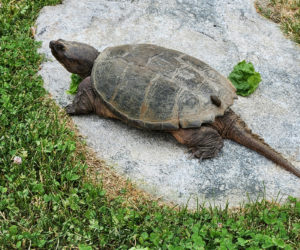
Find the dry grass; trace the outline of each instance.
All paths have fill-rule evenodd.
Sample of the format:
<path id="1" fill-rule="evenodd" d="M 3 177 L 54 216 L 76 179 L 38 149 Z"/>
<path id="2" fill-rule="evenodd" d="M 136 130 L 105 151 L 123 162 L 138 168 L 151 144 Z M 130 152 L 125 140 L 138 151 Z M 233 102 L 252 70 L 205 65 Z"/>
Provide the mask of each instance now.
<path id="1" fill-rule="evenodd" d="M 255 4 L 257 11 L 266 17 L 277 23 L 279 23 L 284 33 L 291 39 L 300 44 L 300 0 L 256 0 Z"/>

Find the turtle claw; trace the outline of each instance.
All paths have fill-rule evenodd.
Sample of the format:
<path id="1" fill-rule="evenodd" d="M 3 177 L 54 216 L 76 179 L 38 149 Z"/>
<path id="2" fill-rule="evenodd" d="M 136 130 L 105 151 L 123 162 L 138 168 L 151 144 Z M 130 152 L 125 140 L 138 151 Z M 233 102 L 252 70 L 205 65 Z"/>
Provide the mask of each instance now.
<path id="1" fill-rule="evenodd" d="M 75 109 L 72 104 L 70 104 L 64 107 L 64 108 L 67 114 L 71 115 L 75 115 L 76 113 L 75 114 Z"/>
<path id="2" fill-rule="evenodd" d="M 189 148 L 189 151 L 193 157 L 197 158 L 199 161 L 200 162 L 205 159 L 210 158 L 212 158 L 216 156 L 222 147 L 223 143 L 221 146 L 216 144 L 217 145 L 209 146 L 210 145 L 194 146 Z"/>
<path id="3" fill-rule="evenodd" d="M 195 147 L 191 147 L 189 150 L 192 156 L 196 158 L 201 162 L 204 157 L 205 159 L 205 151 L 204 151 L 200 148 Z"/>

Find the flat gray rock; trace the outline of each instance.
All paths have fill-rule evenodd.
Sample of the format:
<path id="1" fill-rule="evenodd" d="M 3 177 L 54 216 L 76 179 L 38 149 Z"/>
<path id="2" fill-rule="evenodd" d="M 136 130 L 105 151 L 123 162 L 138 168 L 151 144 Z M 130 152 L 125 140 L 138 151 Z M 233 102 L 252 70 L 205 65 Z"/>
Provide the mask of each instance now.
<path id="1" fill-rule="evenodd" d="M 254 94 L 247 98 L 239 97 L 232 108 L 240 115 L 254 132 L 262 136 L 268 144 L 280 152 L 296 166 L 300 167 L 300 48 L 284 37 L 277 26 L 256 13 L 253 1 L 245 0 L 209 0 L 195 1 L 179 0 L 159 1 L 143 0 L 137 1 L 85 0 L 65 0 L 63 4 L 52 7 L 44 7 L 37 21 L 37 32 L 36 39 L 43 42 L 40 52 L 45 54 L 49 60 L 43 64 L 40 73 L 45 81 L 45 87 L 52 95 L 59 105 L 64 106 L 73 100 L 66 93 L 70 80 L 70 75 L 52 56 L 48 47 L 49 41 L 60 38 L 88 43 L 101 51 L 108 46 L 132 43 L 151 43 L 181 51 L 205 61 L 224 75 L 228 75 L 236 63 L 244 59 L 253 62 L 257 71 L 260 72 L 263 80 Z M 168 134 L 153 132 L 147 132 L 128 127 L 120 122 L 101 118 L 92 115 L 73 117 L 80 131 L 86 138 L 88 144 L 111 166 L 142 188 L 157 197 L 183 205 L 189 201 L 189 207 L 194 208 L 199 201 L 224 206 L 228 200 L 231 207 L 235 206 L 251 198 L 255 199 L 265 191 L 268 199 L 274 199 L 279 195 L 283 200 L 289 195 L 300 198 L 300 179 L 287 172 L 258 154 L 230 141 L 226 141 L 223 149 L 217 158 L 200 162 L 190 157 L 185 146 L 180 145 Z"/>

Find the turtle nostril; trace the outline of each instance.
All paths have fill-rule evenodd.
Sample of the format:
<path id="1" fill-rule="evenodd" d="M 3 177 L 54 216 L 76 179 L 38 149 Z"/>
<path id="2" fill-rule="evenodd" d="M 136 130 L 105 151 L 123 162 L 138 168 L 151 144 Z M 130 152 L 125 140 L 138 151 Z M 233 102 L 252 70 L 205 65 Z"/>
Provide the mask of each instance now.
<path id="1" fill-rule="evenodd" d="M 55 41 L 50 41 L 49 46 L 50 48 L 54 48 Z"/>

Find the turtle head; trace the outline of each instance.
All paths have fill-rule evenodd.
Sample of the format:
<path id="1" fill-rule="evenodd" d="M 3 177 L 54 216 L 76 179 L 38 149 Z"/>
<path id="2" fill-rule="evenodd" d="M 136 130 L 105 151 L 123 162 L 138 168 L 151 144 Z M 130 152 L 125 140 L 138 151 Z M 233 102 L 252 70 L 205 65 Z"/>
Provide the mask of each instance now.
<path id="1" fill-rule="evenodd" d="M 85 78 L 91 74 L 92 68 L 95 60 L 100 53 L 96 49 L 89 45 L 82 43 L 71 41 L 66 41 L 61 39 L 54 41 L 50 41 L 49 46 L 53 55 L 69 72 L 77 74 L 82 78 Z"/>

